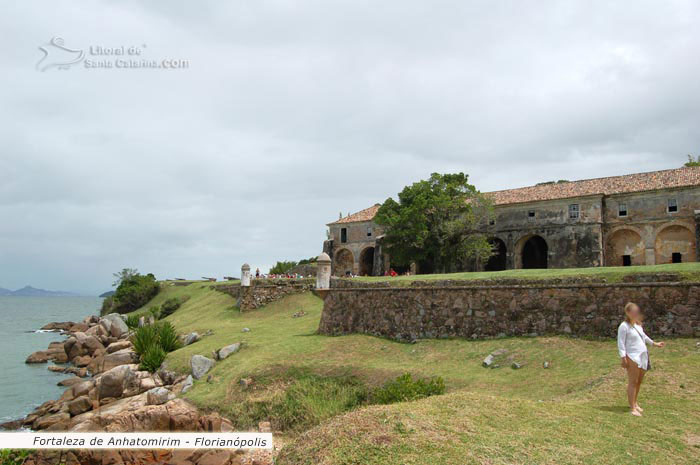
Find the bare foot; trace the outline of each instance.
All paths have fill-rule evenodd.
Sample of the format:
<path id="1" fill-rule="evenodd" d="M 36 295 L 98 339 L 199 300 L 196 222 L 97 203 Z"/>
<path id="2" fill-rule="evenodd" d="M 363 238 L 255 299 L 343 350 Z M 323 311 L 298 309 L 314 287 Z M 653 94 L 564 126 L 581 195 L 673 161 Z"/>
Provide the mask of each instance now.
<path id="1" fill-rule="evenodd" d="M 639 411 L 635 409 L 631 409 L 631 414 L 634 416 L 640 417 L 643 415 Z"/>
<path id="2" fill-rule="evenodd" d="M 639 411 L 639 412 L 643 412 L 644 410 L 637 404 L 635 407 L 635 409 Z"/>

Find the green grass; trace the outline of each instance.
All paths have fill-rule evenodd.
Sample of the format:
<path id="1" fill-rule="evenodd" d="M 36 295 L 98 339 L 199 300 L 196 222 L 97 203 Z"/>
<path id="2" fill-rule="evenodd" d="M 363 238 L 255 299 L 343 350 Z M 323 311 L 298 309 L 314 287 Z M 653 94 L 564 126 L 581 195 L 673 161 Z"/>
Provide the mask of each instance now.
<path id="1" fill-rule="evenodd" d="M 185 287 L 169 286 L 143 309 L 171 297 L 191 297 L 168 320 L 182 333 L 215 331 L 198 342 L 168 354 L 167 362 L 170 368 L 187 373 L 192 354 L 211 356 L 212 350 L 242 340 L 242 350 L 215 365 L 210 383 L 200 379 L 184 397 L 206 411 L 217 411 L 231 418 L 239 429 L 251 429 L 263 418 L 286 430 L 287 445 L 280 456 L 280 463 L 338 464 L 589 463 L 698 463 L 700 459 L 700 352 L 692 339 L 675 339 L 652 354 L 656 368 L 648 376 L 639 402 L 647 409 L 644 419 L 633 418 L 625 409 L 624 378 L 613 339 L 596 341 L 559 337 L 511 338 L 488 340 L 425 340 L 413 345 L 363 335 L 331 337 L 316 335 L 323 301 L 309 293 L 293 295 L 255 311 L 239 313 L 231 296 L 211 290 L 209 283 L 195 283 Z M 447 394 L 413 402 L 357 408 L 357 393 L 380 385 L 408 371 L 415 377 L 441 376 L 445 381 Z M 481 362 L 488 353 L 498 348 L 508 349 L 508 356 L 525 364 L 520 370 L 481 368 Z M 242 378 L 253 380 L 248 388 L 239 384 Z M 544 360 L 550 361 L 551 369 L 541 368 Z M 292 318 L 293 313 L 306 311 L 303 317 Z M 305 434 L 299 432 L 318 424 Z"/>
<path id="2" fill-rule="evenodd" d="M 435 274 L 389 277 L 382 276 L 372 277 L 357 277 L 352 279 L 356 281 L 372 282 L 389 281 L 401 285 L 406 285 L 416 281 L 447 280 L 466 280 L 509 279 L 542 280 L 582 277 L 588 277 L 604 280 L 608 282 L 620 282 L 626 275 L 637 274 L 666 273 L 678 273 L 680 279 L 685 280 L 700 281 L 700 261 L 691 263 L 669 264 L 647 266 L 575 268 L 563 269 L 522 269 L 493 272 L 471 272 L 440 274 Z"/>

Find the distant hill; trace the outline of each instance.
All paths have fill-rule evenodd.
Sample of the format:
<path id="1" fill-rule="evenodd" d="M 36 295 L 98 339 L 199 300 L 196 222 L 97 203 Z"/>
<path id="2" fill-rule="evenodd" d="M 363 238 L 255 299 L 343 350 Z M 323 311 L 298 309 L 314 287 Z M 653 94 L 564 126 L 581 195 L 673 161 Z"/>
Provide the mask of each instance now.
<path id="1" fill-rule="evenodd" d="M 0 296 L 10 296 L 33 297 L 52 297 L 73 296 L 77 296 L 78 294 L 73 293 L 65 291 L 53 291 L 35 288 L 28 285 L 20 289 L 13 291 L 4 288 L 0 288 Z"/>
<path id="2" fill-rule="evenodd" d="M 115 291 L 113 290 L 109 291 L 108 291 L 101 294 L 98 296 L 101 298 L 109 297 L 115 294 Z"/>

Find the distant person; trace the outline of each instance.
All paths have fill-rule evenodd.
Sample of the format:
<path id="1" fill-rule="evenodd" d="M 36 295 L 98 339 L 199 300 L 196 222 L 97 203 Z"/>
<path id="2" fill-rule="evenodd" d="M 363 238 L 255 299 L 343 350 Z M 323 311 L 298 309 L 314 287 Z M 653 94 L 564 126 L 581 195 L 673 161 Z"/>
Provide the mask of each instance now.
<path id="1" fill-rule="evenodd" d="M 395 277 L 399 275 L 397 273 L 392 267 L 390 270 L 390 275 L 391 277 Z"/>
<path id="2" fill-rule="evenodd" d="M 260 278 L 260 271 L 258 267 L 256 270 L 256 278 Z"/>
<path id="3" fill-rule="evenodd" d="M 636 304 L 630 302 L 625 305 L 624 312 L 624 321 L 619 325 L 617 343 L 622 367 L 626 369 L 628 377 L 627 395 L 632 416 L 642 416 L 643 409 L 639 405 L 637 401 L 642 382 L 646 373 L 651 367 L 647 345 L 652 345 L 656 347 L 665 347 L 665 342 L 655 342 L 645 334 L 641 324 L 642 316 L 640 309 Z"/>

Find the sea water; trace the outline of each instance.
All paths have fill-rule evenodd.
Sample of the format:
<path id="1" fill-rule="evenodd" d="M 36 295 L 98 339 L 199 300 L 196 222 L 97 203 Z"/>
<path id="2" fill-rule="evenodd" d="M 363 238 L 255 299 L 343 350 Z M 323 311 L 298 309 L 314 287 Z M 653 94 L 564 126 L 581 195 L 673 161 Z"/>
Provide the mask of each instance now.
<path id="1" fill-rule="evenodd" d="M 60 397 L 65 388 L 57 386 L 57 382 L 72 375 L 51 372 L 47 368 L 52 362 L 36 364 L 25 364 L 25 359 L 33 352 L 46 349 L 51 341 L 61 340 L 65 337 L 55 332 L 38 332 L 39 328 L 50 322 L 57 321 L 68 321 L 81 322 L 87 315 L 98 314 L 102 299 L 95 297 L 13 297 L 0 297 L 0 422 L 18 419 L 29 413 L 36 407 L 46 401 Z"/>

